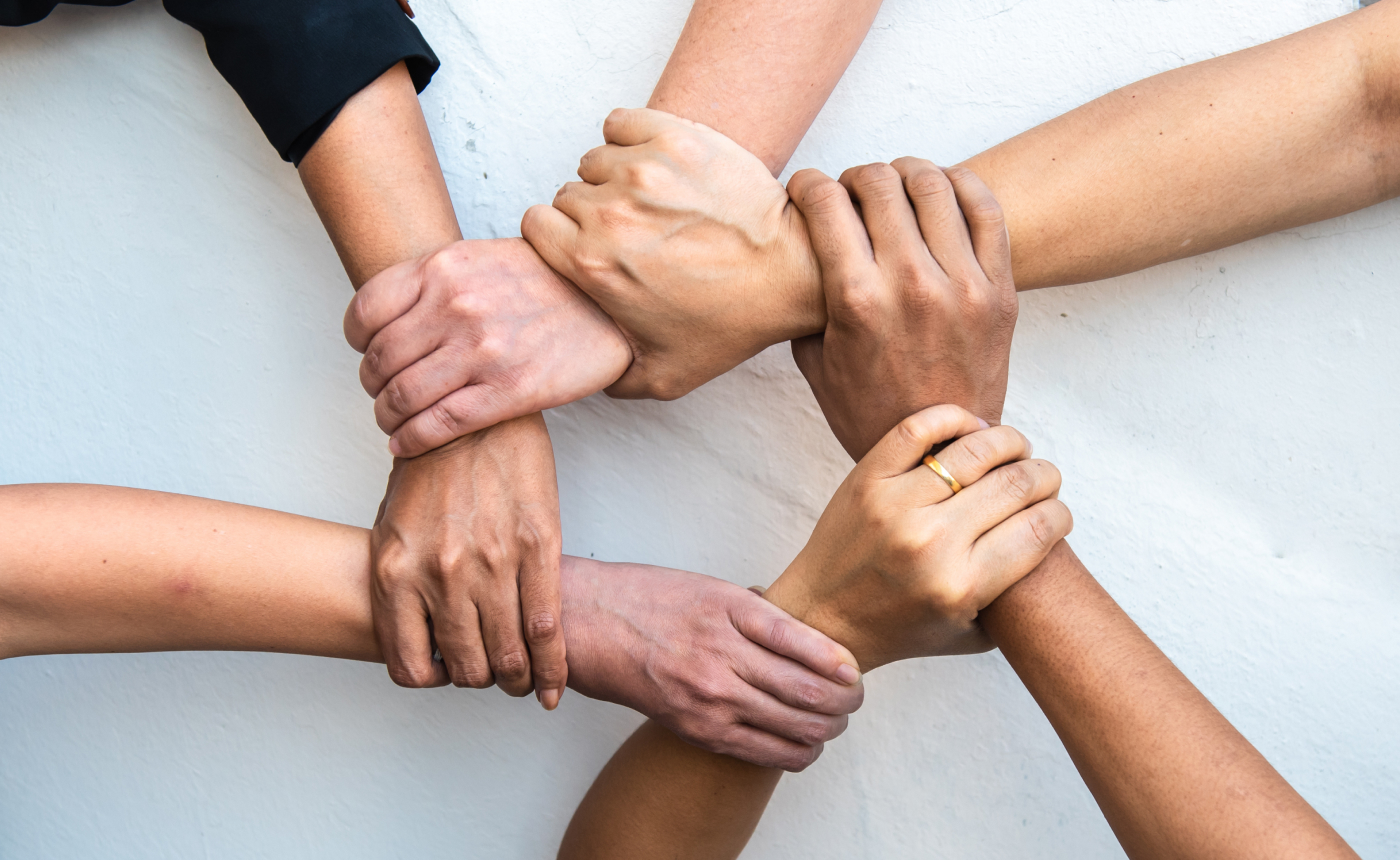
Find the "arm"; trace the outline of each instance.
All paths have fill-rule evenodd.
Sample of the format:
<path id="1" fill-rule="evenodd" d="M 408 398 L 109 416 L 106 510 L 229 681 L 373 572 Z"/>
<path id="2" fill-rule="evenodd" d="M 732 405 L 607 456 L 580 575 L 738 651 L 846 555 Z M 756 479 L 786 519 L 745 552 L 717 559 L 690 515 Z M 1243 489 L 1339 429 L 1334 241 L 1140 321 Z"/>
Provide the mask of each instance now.
<path id="1" fill-rule="evenodd" d="M 976 622 L 977 609 L 1007 581 L 1029 570 L 1070 527 L 1069 513 L 1046 501 L 1039 534 L 1008 540 L 1023 553 L 1020 562 L 999 562 L 982 572 L 944 563 L 922 548 L 929 539 L 946 549 L 954 545 L 922 527 L 895 539 L 886 529 L 899 519 L 880 509 L 865 481 L 873 442 L 900 421 L 887 416 L 924 395 L 929 384 L 955 392 L 993 421 L 1000 417 L 1015 304 L 1006 239 L 994 201 L 972 175 L 945 174 L 930 165 L 903 164 L 903 174 L 932 192 L 907 200 L 899 173 L 885 165 L 847 172 L 843 186 L 809 170 L 792 177 L 793 197 L 809 219 L 830 292 L 831 328 L 793 347 L 827 417 L 851 456 L 864 459 L 833 498 L 803 551 L 766 596 L 851 647 L 863 670 L 918 654 L 965 653 L 990 647 Z M 560 858 L 735 857 L 744 848 L 782 774 L 688 748 L 663 728 L 648 723 L 626 742 L 600 774 L 574 815 L 560 851 Z M 1030 454 L 1025 440 L 1008 427 L 977 432 L 937 453 L 939 460 L 965 487 L 997 466 Z M 933 441 L 927 434 L 909 447 L 913 486 L 937 495 L 913 500 L 925 504 L 950 492 L 917 460 Z M 945 362 L 942 350 L 951 345 L 967 353 Z M 856 213 L 847 189 L 862 202 L 863 219 Z M 996 486 L 996 481 L 981 481 L 977 494 Z M 890 633 L 888 641 L 875 641 L 879 631 Z M 1034 471 L 1022 475 L 1031 487 Z"/>
<path id="2" fill-rule="evenodd" d="M 1013 266 L 1019 290 L 1074 283 L 1113 276 L 1369 206 L 1400 194 L 1400 2 L 1389 0 L 1274 42 L 1165 73 L 1122 88 L 964 162 L 1000 199 L 1012 241 Z M 552 213 L 540 206 L 526 214 L 525 235 L 556 269 L 568 276 L 616 319 L 641 357 L 653 356 L 654 370 L 634 362 L 677 397 L 776 342 L 822 331 L 827 322 L 820 273 L 801 214 L 757 159 L 715 132 L 661 114 L 616 112 L 610 122 L 627 130 L 617 143 L 588 154 L 580 171 L 586 182 L 564 186 Z M 638 377 L 635 392 L 657 384 Z"/>
<path id="3" fill-rule="evenodd" d="M 514 696 L 534 690 L 547 709 L 556 705 L 566 683 L 565 645 L 560 630 L 558 505 L 552 451 L 543 418 L 536 413 L 465 436 L 423 459 L 396 459 L 371 537 L 374 620 L 392 678 L 404 686 L 460 685 L 480 688 L 496 683 Z M 355 286 L 396 262 L 419 256 L 461 238 L 455 216 L 411 78 L 400 63 L 349 100 L 299 165 L 302 180 Z"/>
<path id="4" fill-rule="evenodd" d="M 692 120 L 721 132 L 756 156 L 775 177 L 780 173 L 856 53 L 877 14 L 881 0 L 808 0 L 802 3 L 742 0 L 696 0 L 680 37 L 647 107 Z"/>
<path id="5" fill-rule="evenodd" d="M 1400 193 L 1400 5 L 1390 0 L 1259 46 L 1164 73 L 1122 88 L 964 162 L 990 185 L 1007 212 L 1018 288 L 1025 289 L 1084 282 L 1118 275 L 1364 208 Z"/>
<path id="6" fill-rule="evenodd" d="M 625 338 L 612 319 L 572 283 L 573 269 L 553 270 L 528 242 L 511 240 L 461 242 L 421 260 L 393 268 L 369 283 L 351 305 L 346 332 L 352 346 L 366 354 L 362 378 L 396 454 L 416 456 L 461 435 L 519 415 L 565 404 L 602 390 L 627 373 L 630 379 L 611 393 L 635 396 L 677 397 L 666 375 L 673 364 L 701 361 L 708 335 L 722 331 L 722 320 L 686 339 L 699 350 L 681 355 L 685 343 L 673 346 L 658 360 L 652 345 Z M 748 149 L 765 179 L 781 170 L 852 58 L 878 10 L 880 0 L 810 0 L 799 5 L 772 0 L 697 0 L 649 104 L 712 125 Z M 611 140 L 617 125 L 608 124 L 604 136 Z"/>
<path id="7" fill-rule="evenodd" d="M 983 613 L 983 624 L 1050 720 L 1129 858 L 1356 858 L 1344 841 L 1154 645 L 1092 577 L 1067 545 L 1062 545 L 1031 575 L 1014 585 Z"/>
<path id="8" fill-rule="evenodd" d="M 59 653 L 173 650 L 252 650 L 381 661 L 370 605 L 370 534 L 361 529 L 240 505 L 150 491 L 83 485 L 19 485 L 0 487 L 0 518 L 14 528 L 0 544 L 0 658 Z M 563 557 L 563 627 L 570 646 L 570 684 L 583 694 L 641 710 L 696 743 L 776 766 L 800 770 L 820 753 L 822 742 L 838 735 L 863 696 L 861 686 L 828 680 L 853 658 L 836 644 L 792 619 L 748 591 L 713 578 L 680 571 Z"/>

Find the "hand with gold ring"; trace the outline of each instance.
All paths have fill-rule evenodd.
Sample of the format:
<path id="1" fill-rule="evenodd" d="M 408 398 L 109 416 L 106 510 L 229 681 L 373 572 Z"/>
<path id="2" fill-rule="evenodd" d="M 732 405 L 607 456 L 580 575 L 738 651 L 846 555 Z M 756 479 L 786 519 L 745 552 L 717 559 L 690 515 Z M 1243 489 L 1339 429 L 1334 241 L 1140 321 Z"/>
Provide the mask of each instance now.
<path id="1" fill-rule="evenodd" d="M 991 427 L 959 406 L 944 405 L 924 410 L 896 425 L 852 470 L 824 511 L 806 547 L 764 595 L 791 614 L 852 650 L 863 671 L 903 658 L 989 651 L 994 646 L 978 624 L 978 613 L 1011 585 L 1036 567 L 1073 526 L 1070 510 L 1056 498 L 1062 478 L 1053 464 L 1031 458 L 1031 443 L 1009 426 Z M 947 480 L 922 462 L 927 452 L 951 439 L 934 460 L 947 472 Z"/>

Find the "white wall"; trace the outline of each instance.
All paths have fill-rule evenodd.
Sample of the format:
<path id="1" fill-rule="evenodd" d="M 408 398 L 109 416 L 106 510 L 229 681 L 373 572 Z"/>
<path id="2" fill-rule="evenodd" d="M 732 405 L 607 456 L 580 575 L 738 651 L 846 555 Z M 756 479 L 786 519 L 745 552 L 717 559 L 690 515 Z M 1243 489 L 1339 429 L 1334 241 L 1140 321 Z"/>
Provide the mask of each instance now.
<path id="1" fill-rule="evenodd" d="M 1399 855 L 1400 608 L 1396 381 L 1400 362 L 1400 205 L 1395 203 L 1122 279 L 1024 296 L 1007 413 L 1065 473 L 1078 551 L 1140 624 L 1364 856 Z M 389 464 L 338 324 L 350 291 L 300 186 L 208 63 L 199 37 L 144 0 L 117 10 L 63 8 L 45 23 L 0 36 L 0 481 L 97 481 L 204 495 L 360 524 L 370 523 Z M 175 655 L 33 658 L 0 663 L 0 858 L 535 858 L 550 855 L 578 798 L 637 716 L 569 694 L 557 715 L 495 692 L 397 690 L 380 668 L 275 655 Z M 793 163 L 828 170 L 912 152 L 950 163 L 1114 87 L 1152 73 L 1263 41 L 1346 12 L 1351 0 L 963 0 L 889 0 L 870 37 Z M 1121 852 L 1048 725 L 999 655 L 899 664 L 870 677 L 867 705 L 815 768 L 783 783 L 747 857 L 1121 857 Z M 769 581 L 795 552 L 847 466 L 784 349 L 775 349 L 674 405 L 590 400 L 552 413 L 568 552 L 694 568 L 745 584 Z M 416 0 L 420 23 L 446 64 L 423 99 L 467 236 L 516 235 L 519 214 L 566 180 L 610 107 L 643 103 L 686 16 L 687 0 L 547 0 L 530 4 Z"/>

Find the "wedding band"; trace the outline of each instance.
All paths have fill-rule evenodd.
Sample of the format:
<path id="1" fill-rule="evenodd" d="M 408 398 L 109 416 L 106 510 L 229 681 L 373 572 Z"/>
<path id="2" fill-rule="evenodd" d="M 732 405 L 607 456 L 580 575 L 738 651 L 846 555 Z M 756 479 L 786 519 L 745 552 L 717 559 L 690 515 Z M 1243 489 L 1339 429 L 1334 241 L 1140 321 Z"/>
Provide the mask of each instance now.
<path id="1" fill-rule="evenodd" d="M 952 492 L 956 494 L 962 490 L 962 486 L 958 482 L 930 453 L 923 458 L 923 464 L 929 467 L 938 477 L 944 481 Z"/>

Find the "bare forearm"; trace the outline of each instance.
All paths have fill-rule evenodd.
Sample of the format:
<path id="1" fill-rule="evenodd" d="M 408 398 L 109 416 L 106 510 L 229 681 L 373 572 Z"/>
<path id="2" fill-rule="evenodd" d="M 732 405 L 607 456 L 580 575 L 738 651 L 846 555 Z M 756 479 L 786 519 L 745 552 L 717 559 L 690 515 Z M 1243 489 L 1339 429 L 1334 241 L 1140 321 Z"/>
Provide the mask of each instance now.
<path id="1" fill-rule="evenodd" d="M 572 818 L 558 855 L 563 860 L 648 860 L 662 856 L 676 860 L 714 860 L 737 857 L 748 842 L 783 771 L 761 767 L 695 748 L 652 720 L 647 722 L 622 745 L 599 775 Z"/>
<path id="2" fill-rule="evenodd" d="M 647 106 L 702 123 L 727 135 L 763 160 L 775 176 L 780 173 L 861 44 L 879 8 L 881 0 L 810 0 L 800 3 L 771 0 L 696 0 L 684 29 Z"/>
<path id="3" fill-rule="evenodd" d="M 22 485 L 0 487 L 0 516 L 13 530 L 0 548 L 0 657 L 34 654 L 184 650 L 238 650 L 284 652 L 373 661 L 380 660 L 370 615 L 368 531 L 247 506 L 158 492 L 88 485 Z"/>
<path id="4" fill-rule="evenodd" d="M 1335 832 L 1167 659 L 1098 584 L 1064 543 L 1033 573 L 1014 585 L 981 614 L 985 627 L 1047 715 L 1130 858 L 1307 858 L 1355 856 Z"/>
<path id="5" fill-rule="evenodd" d="M 560 847 L 559 860 L 650 860 L 659 856 L 678 860 L 724 860 L 738 857 L 751 837 L 784 771 L 761 767 L 696 748 L 653 721 L 646 722 L 617 751 L 595 780 L 574 814 Z M 779 593 L 774 593 L 776 606 L 791 611 Z"/>
<path id="6" fill-rule="evenodd" d="M 345 103 L 341 113 L 303 159 L 299 168 L 302 180 L 356 290 L 372 276 L 398 262 L 419 257 L 461 238 L 452 204 L 410 76 L 400 63 Z"/>
<path id="7" fill-rule="evenodd" d="M 1015 278 L 1020 290 L 1077 283 L 1118 275 L 1364 208 L 1400 193 L 1400 5 L 1391 0 L 1270 43 L 1161 74 L 1115 91 L 964 162 L 991 187 L 1005 212 L 1012 241 Z"/>

